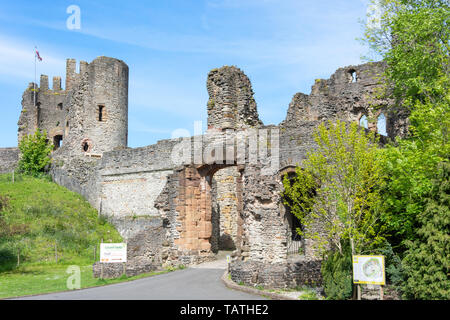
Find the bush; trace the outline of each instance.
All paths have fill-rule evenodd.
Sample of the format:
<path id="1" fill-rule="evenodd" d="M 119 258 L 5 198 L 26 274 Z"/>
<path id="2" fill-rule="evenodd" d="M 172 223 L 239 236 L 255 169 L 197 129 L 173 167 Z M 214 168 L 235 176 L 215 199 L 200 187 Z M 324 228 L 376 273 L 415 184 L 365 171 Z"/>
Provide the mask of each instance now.
<path id="1" fill-rule="evenodd" d="M 350 247 L 346 246 L 343 251 L 343 254 L 337 251 L 333 251 L 329 252 L 327 258 L 322 263 L 321 271 L 324 285 L 324 289 L 327 299 L 336 300 L 345 300 L 351 298 L 353 290 L 352 271 L 352 259 Z"/>
<path id="2" fill-rule="evenodd" d="M 23 173 L 35 176 L 42 175 L 47 165 L 51 163 L 50 154 L 53 148 L 52 144 L 48 142 L 47 135 L 45 131 L 42 134 L 38 129 L 34 135 L 27 135 L 21 140 L 19 144 L 19 148 L 21 153 L 21 157 L 19 161 L 19 171 Z"/>
<path id="3" fill-rule="evenodd" d="M 379 249 L 378 248 L 379 253 L 385 257 L 385 270 L 387 281 L 388 283 L 393 285 L 396 290 L 400 290 L 404 282 L 404 277 L 401 259 L 394 251 L 390 243 L 386 241 L 385 245 Z"/>
<path id="4" fill-rule="evenodd" d="M 407 279 L 403 286 L 403 290 L 407 298 L 412 299 L 436 300 L 450 300 L 450 281 L 449 277 L 450 267 L 450 237 L 449 233 L 450 225 L 450 163 L 441 163 L 438 169 L 438 173 L 436 178 L 433 182 L 434 186 L 429 195 L 425 209 L 418 217 L 420 225 L 416 232 L 416 238 L 407 244 L 408 249 L 404 258 L 402 261 L 405 275 Z"/>

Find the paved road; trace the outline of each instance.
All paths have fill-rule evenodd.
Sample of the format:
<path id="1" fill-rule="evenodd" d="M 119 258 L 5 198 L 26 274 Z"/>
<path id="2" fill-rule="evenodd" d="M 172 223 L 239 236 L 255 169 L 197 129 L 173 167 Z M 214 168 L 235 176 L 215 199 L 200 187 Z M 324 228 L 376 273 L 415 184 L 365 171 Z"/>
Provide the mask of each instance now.
<path id="1" fill-rule="evenodd" d="M 219 260 L 194 267 L 169 273 L 132 281 L 100 287 L 57 293 L 35 296 L 25 297 L 20 299 L 35 300 L 114 300 L 120 299 L 131 300 L 254 300 L 263 299 L 263 297 L 257 296 L 234 290 L 228 288 L 222 283 L 221 278 L 225 270 L 226 264 L 225 260 Z"/>

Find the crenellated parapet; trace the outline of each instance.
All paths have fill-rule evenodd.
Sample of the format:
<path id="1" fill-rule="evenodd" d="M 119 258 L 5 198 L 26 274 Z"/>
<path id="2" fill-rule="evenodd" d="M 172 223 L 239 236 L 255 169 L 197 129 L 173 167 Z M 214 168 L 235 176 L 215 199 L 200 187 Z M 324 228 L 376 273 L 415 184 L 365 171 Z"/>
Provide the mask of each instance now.
<path id="1" fill-rule="evenodd" d="M 85 61 L 80 61 L 80 71 L 81 72 L 77 73 L 76 68 L 76 60 L 74 59 L 67 59 L 66 62 L 66 91 L 73 89 L 80 80 L 82 75 L 87 71 L 88 67 L 89 64 Z"/>

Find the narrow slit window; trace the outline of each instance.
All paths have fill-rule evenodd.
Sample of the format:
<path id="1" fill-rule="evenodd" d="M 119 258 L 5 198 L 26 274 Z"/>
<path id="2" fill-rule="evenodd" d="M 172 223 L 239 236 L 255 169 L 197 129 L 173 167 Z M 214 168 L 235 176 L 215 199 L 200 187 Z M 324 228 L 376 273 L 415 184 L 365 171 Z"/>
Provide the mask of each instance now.
<path id="1" fill-rule="evenodd" d="M 98 121 L 104 121 L 104 107 L 103 105 L 99 105 L 98 108 Z"/>

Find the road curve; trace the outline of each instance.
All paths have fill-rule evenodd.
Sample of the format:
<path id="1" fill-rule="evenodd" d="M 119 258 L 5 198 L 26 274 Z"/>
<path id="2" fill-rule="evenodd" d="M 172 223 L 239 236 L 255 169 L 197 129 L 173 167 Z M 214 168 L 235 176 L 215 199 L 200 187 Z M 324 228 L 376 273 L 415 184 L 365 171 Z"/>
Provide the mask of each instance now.
<path id="1" fill-rule="evenodd" d="M 222 283 L 221 278 L 225 270 L 226 263 L 222 260 L 203 264 L 198 266 L 151 277 L 137 280 L 99 287 L 41 295 L 18 298 L 18 299 L 35 300 L 260 300 L 265 298 L 228 288 Z"/>

